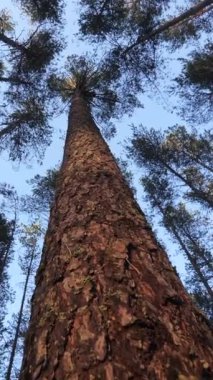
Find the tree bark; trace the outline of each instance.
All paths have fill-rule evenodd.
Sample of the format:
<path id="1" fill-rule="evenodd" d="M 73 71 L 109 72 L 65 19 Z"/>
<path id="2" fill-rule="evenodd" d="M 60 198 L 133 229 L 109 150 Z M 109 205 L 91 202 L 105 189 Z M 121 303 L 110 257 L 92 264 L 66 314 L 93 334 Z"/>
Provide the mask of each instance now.
<path id="1" fill-rule="evenodd" d="M 23 364 L 20 379 L 25 380 L 117 380 L 128 380 L 201 379 L 208 375 L 211 376 L 210 367 L 212 341 L 209 323 L 205 317 L 193 304 L 172 267 L 166 254 L 156 240 L 142 212 L 133 197 L 111 153 L 94 122 L 87 103 L 77 91 L 73 99 L 63 161 L 54 205 L 52 209 L 41 262 L 36 278 L 36 289 L 33 297 L 31 321 L 26 341 Z"/>

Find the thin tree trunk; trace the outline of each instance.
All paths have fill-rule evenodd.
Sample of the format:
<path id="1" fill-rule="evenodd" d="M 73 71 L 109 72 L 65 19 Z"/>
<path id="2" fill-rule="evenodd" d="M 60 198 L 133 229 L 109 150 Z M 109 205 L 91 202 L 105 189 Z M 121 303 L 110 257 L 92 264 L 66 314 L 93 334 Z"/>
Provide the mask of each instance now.
<path id="1" fill-rule="evenodd" d="M 11 380 L 11 374 L 15 357 L 17 344 L 19 336 L 20 328 L 23 316 L 24 305 L 25 303 L 27 291 L 29 280 L 31 274 L 32 266 L 34 258 L 35 249 L 33 249 L 26 277 L 25 282 L 20 309 L 19 311 L 17 324 L 14 338 L 11 351 L 10 358 L 6 375 L 5 380 Z"/>
<path id="2" fill-rule="evenodd" d="M 193 268 L 201 283 L 205 288 L 211 299 L 213 302 L 213 292 L 207 280 L 203 274 L 193 255 L 188 249 L 177 230 L 174 223 L 171 220 L 169 227 L 168 224 L 164 223 L 165 228 L 172 234 L 185 254 Z M 161 213 L 163 218 L 165 218 L 165 212 L 163 208 L 155 197 L 153 196 L 155 202 L 158 208 Z"/>
<path id="3" fill-rule="evenodd" d="M 201 258 L 210 271 L 213 273 L 213 267 L 211 259 L 208 259 L 204 253 L 203 254 L 204 249 L 201 249 L 203 248 L 199 246 L 199 242 L 198 242 L 192 238 L 191 234 L 188 232 L 187 232 L 185 228 L 182 228 L 183 232 L 185 235 L 191 242 L 195 249 L 197 253 L 197 256 Z"/>
<path id="4" fill-rule="evenodd" d="M 185 252 L 188 259 L 198 276 L 201 282 L 204 286 L 212 301 L 213 301 L 213 291 L 210 286 L 208 282 L 200 269 L 199 265 L 197 264 L 195 259 L 188 249 L 187 248 L 187 247 L 176 230 L 174 226 L 172 226 L 171 230 L 176 239 L 183 250 Z"/>
<path id="5" fill-rule="evenodd" d="M 14 238 L 15 231 L 16 227 L 17 219 L 16 210 L 15 212 L 15 217 L 13 223 L 12 232 L 8 243 L 6 247 L 6 248 L 2 262 L 0 266 L 0 284 L 2 280 L 2 276 L 6 266 L 7 266 L 9 257 L 10 251 Z"/>
<path id="6" fill-rule="evenodd" d="M 139 45 L 148 41 L 162 33 L 185 22 L 189 19 L 195 18 L 199 16 L 200 16 L 201 13 L 204 13 L 212 9 L 213 1 L 213 0 L 204 0 L 193 6 L 178 16 L 164 23 L 146 35 L 140 36 L 138 36 L 137 40 L 123 51 L 122 54 L 124 56 L 130 52 L 133 48 Z"/>
<path id="7" fill-rule="evenodd" d="M 213 171 L 212 167 L 209 166 L 203 163 L 201 159 L 200 159 L 195 155 L 187 151 L 185 148 L 181 147 L 182 151 L 182 153 L 183 153 L 187 156 L 193 161 L 205 169 L 211 172 L 212 174 L 213 172 Z"/>
<path id="8" fill-rule="evenodd" d="M 210 372 L 209 365 L 212 356 L 209 323 L 193 304 L 174 271 L 164 251 L 156 241 L 139 207 L 135 201 L 114 159 L 95 124 L 91 116 L 89 108 L 80 93 L 76 93 L 73 99 L 63 161 L 54 205 L 52 209 L 41 262 L 36 279 L 36 289 L 33 297 L 31 321 L 25 345 L 25 350 L 20 380 L 27 380 L 115 380 L 182 379 L 193 375 L 199 378 Z"/>
<path id="9" fill-rule="evenodd" d="M 169 164 L 160 157 L 158 157 L 160 162 L 164 165 L 166 169 L 172 173 L 172 174 L 178 178 L 193 191 L 196 196 L 197 194 L 198 199 L 199 201 L 199 199 L 205 202 L 211 207 L 213 207 L 213 199 L 210 193 L 210 198 L 206 193 L 201 190 L 198 189 L 181 174 L 170 166 Z"/>

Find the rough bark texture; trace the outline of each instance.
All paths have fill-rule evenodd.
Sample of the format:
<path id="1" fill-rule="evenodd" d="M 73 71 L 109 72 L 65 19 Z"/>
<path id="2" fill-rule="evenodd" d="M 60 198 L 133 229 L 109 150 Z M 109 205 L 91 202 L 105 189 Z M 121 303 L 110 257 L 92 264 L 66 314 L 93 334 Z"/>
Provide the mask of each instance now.
<path id="1" fill-rule="evenodd" d="M 201 312 L 196 309 L 189 298 L 163 250 L 155 239 L 151 230 L 122 176 L 112 155 L 94 123 L 84 100 L 76 94 L 73 101 L 60 180 L 45 242 L 43 255 L 36 281 L 36 289 L 32 302 L 32 317 L 26 343 L 21 380 L 103 380 L 149 379 L 154 380 L 172 379 L 184 380 L 211 379 L 210 363 L 212 356 L 212 339 L 208 322 Z"/>

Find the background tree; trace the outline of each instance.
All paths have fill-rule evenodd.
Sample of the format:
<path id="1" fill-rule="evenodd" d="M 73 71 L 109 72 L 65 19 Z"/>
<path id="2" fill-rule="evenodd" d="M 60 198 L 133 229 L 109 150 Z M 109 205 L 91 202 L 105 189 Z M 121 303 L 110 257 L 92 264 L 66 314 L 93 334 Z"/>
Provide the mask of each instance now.
<path id="1" fill-rule="evenodd" d="M 206 221 L 203 215 L 197 212 L 188 211 L 185 205 L 181 203 L 177 204 L 177 200 L 172 190 L 171 184 L 169 184 L 165 178 L 157 178 L 152 174 L 149 176 L 144 176 L 142 180 L 146 194 L 146 197 L 156 211 L 161 214 L 163 226 L 168 230 L 186 258 L 187 277 L 186 282 L 189 290 L 200 307 L 206 312 L 210 319 L 212 319 L 212 310 L 213 295 L 211 286 L 213 277 L 213 270 L 211 256 L 211 246 L 209 242 L 208 232 L 210 233 L 207 227 L 209 224 L 208 218 Z M 197 293 L 199 297 L 195 297 Z"/>
<path id="2" fill-rule="evenodd" d="M 184 101 L 182 108 L 182 115 L 191 122 L 201 123 L 210 121 L 212 119 L 213 99 L 213 46 L 209 41 L 204 47 L 204 49 L 196 50 L 191 53 L 191 58 L 187 60 L 183 59 L 183 73 L 176 79 L 177 85 L 178 83 L 177 91 Z"/>
<path id="3" fill-rule="evenodd" d="M 144 186 L 146 197 L 156 211 L 161 214 L 163 225 L 170 233 L 187 259 L 187 267 L 190 271 L 187 282 L 192 293 L 199 304 L 208 314 L 212 319 L 212 308 L 213 296 L 212 289 L 213 269 L 211 259 L 211 225 L 209 209 L 212 204 L 212 171 L 211 167 L 212 153 L 212 136 L 208 131 L 200 134 L 194 129 L 190 134 L 185 127 L 176 126 L 164 132 L 164 134 L 154 130 L 140 129 L 136 130 L 129 150 L 130 154 L 141 168 L 145 169 L 145 173 L 142 178 L 142 182 Z M 188 207 L 184 206 L 186 201 L 188 201 Z"/>
<path id="4" fill-rule="evenodd" d="M 42 22 L 47 20 L 52 22 L 53 23 L 61 23 L 62 19 L 62 15 L 64 4 L 65 3 L 61 0 L 52 0 L 51 3 L 47 0 L 15 0 L 20 3 L 23 9 L 30 15 L 32 20 Z"/>
<path id="5" fill-rule="evenodd" d="M 14 316 L 14 320 L 12 326 L 12 331 L 7 329 L 5 339 L 4 349 L 9 353 L 8 358 L 8 365 L 5 372 L 5 379 L 9 380 L 14 377 L 13 370 L 14 364 L 18 352 L 19 355 L 19 366 L 23 347 L 24 330 L 26 331 L 27 324 L 27 320 L 29 320 L 29 309 L 27 314 L 26 306 L 32 291 L 30 287 L 30 280 L 35 274 L 37 267 L 40 254 L 39 240 L 42 234 L 41 227 L 37 223 L 33 223 L 29 226 L 22 226 L 20 233 L 19 239 L 25 251 L 24 254 L 19 255 L 19 264 L 23 274 L 25 278 L 24 283 L 23 292 L 21 300 L 20 309 L 17 315 L 18 316 Z M 16 366 L 16 376 L 19 369 Z M 22 342 L 19 342 L 21 338 Z"/>
<path id="6" fill-rule="evenodd" d="M 5 256 L 8 245 L 11 239 L 10 230 L 10 224 L 1 213 L 0 218 L 0 262 L 1 266 L 0 285 L 0 348 L 0 369 L 1 369 L 4 362 L 4 358 L 5 354 L 3 347 L 3 342 L 2 338 L 5 331 L 5 327 L 4 323 L 6 314 L 6 306 L 7 302 L 11 297 L 10 290 L 9 292 L 8 285 L 8 274 L 6 269 L 5 260 Z"/>
<path id="7" fill-rule="evenodd" d="M 174 178 L 184 187 L 185 197 L 190 200 L 198 202 L 211 208 L 213 204 L 212 181 L 212 171 L 211 167 L 212 157 L 212 136 L 211 132 L 207 131 L 199 135 L 195 128 L 190 134 L 184 127 L 176 126 L 163 133 L 153 129 L 149 130 L 142 127 L 135 129 L 129 150 L 129 153 L 141 167 L 144 165 L 149 169 L 159 174 L 166 175 L 170 178 Z"/>
<path id="8" fill-rule="evenodd" d="M 16 346 L 15 358 L 14 358 L 12 370 L 12 379 L 14 380 L 19 378 L 20 372 L 20 368 L 23 352 L 23 347 L 24 341 L 28 327 L 29 322 L 30 310 L 30 303 L 28 298 L 28 302 L 25 305 L 23 310 L 22 315 L 21 323 L 19 327 L 19 333 Z M 4 363 L 2 363 L 0 375 L 0 380 L 5 380 L 5 376 L 9 359 L 14 342 L 14 338 L 17 327 L 18 321 L 19 313 L 13 313 L 6 325 L 5 329 L 4 338 L 5 338 L 3 346 L 5 358 Z M 28 293 L 29 295 L 29 288 Z"/>
<path id="9" fill-rule="evenodd" d="M 13 301 L 13 293 L 10 285 L 8 272 L 9 266 L 13 259 L 14 253 L 13 247 L 17 224 L 17 196 L 13 189 L 5 184 L 0 184 L 0 211 L 1 209 L 0 218 L 0 373 L 2 369 L 5 362 L 6 353 L 4 347 L 4 339 L 6 331 L 5 322 L 8 310 L 8 303 Z M 8 208 L 10 209 L 10 213 L 8 212 Z"/>
<path id="10" fill-rule="evenodd" d="M 46 220 L 49 216 L 49 212 L 52 205 L 53 205 L 56 187 L 59 170 L 57 167 L 53 169 L 49 169 L 44 176 L 39 175 L 39 174 L 29 181 L 28 182 L 32 187 L 31 194 L 23 196 L 21 202 L 22 202 L 21 206 L 23 211 L 24 211 L 35 216 L 42 216 L 41 220 Z"/>
<path id="11" fill-rule="evenodd" d="M 52 111 L 51 98 L 48 92 L 47 82 L 50 74 L 53 70 L 53 60 L 62 48 L 63 43 L 59 36 L 59 31 L 56 25 L 45 22 L 34 20 L 34 32 L 30 31 L 26 33 L 21 33 L 17 39 L 16 35 L 15 26 L 6 11 L 2 10 L 0 14 L 0 43 L 3 47 L 0 59 L 0 78 L 2 94 L 2 105 L 0 131 L 0 150 L 9 149 L 11 159 L 17 159 L 26 158 L 30 151 L 38 154 L 42 154 L 42 147 L 50 142 L 51 134 L 47 118 L 51 115 Z M 31 6 L 27 11 L 33 10 Z"/>
<path id="12" fill-rule="evenodd" d="M 97 44 L 104 54 L 106 65 L 116 72 L 120 83 L 131 83 L 132 91 L 143 93 L 145 88 L 151 83 L 156 93 L 156 76 L 163 66 L 165 73 L 166 68 L 164 64 L 166 60 L 168 67 L 168 53 L 165 58 L 165 47 L 172 52 L 176 52 L 181 47 L 186 45 L 189 51 L 194 43 L 206 44 L 205 33 L 209 33 L 211 29 L 211 18 L 213 6 L 211 0 L 203 1 L 189 1 L 184 3 L 182 7 L 178 7 L 171 1 L 137 1 L 129 2 L 122 0 L 116 2 L 82 0 L 81 5 L 80 30 L 84 37 Z M 172 13 L 173 16 L 167 16 Z M 169 75 L 169 69 L 166 74 Z M 202 33 L 202 40 L 200 37 Z"/>
<path id="13" fill-rule="evenodd" d="M 88 38 L 92 37 L 96 41 L 117 38 L 117 46 L 119 46 L 123 56 L 139 46 L 155 38 L 161 38 L 162 34 L 164 39 L 166 34 L 168 39 L 174 39 L 176 42 L 185 42 L 186 38 L 195 37 L 198 31 L 198 27 L 202 27 L 206 28 L 209 24 L 209 15 L 206 14 L 212 10 L 212 0 L 206 0 L 198 2 L 193 1 L 186 3 L 185 9 L 182 8 L 182 14 L 179 9 L 182 7 L 178 7 L 179 15 L 168 18 L 168 10 L 174 11 L 174 7 L 172 1 L 140 1 L 128 2 L 121 0 L 115 3 L 109 2 L 85 0 L 81 0 L 82 11 L 80 21 L 81 32 Z M 181 41 L 181 37 L 185 40 Z M 190 3 L 193 3 L 190 8 Z"/>

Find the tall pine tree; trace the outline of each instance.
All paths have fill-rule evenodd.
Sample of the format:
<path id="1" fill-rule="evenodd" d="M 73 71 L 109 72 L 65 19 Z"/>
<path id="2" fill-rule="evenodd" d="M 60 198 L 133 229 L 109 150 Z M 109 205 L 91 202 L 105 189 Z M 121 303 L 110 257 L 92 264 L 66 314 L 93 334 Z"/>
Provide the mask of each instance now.
<path id="1" fill-rule="evenodd" d="M 210 362 L 211 358 L 211 350 L 210 331 L 208 322 L 193 304 L 172 267 L 165 253 L 155 239 L 152 232 L 125 181 L 91 114 L 91 105 L 98 99 L 99 81 L 102 89 L 104 84 L 103 79 L 97 71 L 93 72 L 85 61 L 81 59 L 71 64 L 73 76 L 65 80 L 63 88 L 71 100 L 71 107 L 63 161 L 59 176 L 54 205 L 52 209 L 41 262 L 36 278 L 36 288 L 32 303 L 32 315 L 26 341 L 21 380 L 52 378 L 59 379 L 123 378 L 148 379 L 199 377 L 211 376 Z M 109 112 L 113 104 L 105 100 L 105 107 L 109 104 Z"/>
<path id="2" fill-rule="evenodd" d="M 52 211 L 41 264 L 38 272 L 30 328 L 27 337 L 21 379 L 64 378 L 145 378 L 165 378 L 204 377 L 211 376 L 210 361 L 211 356 L 208 321 L 193 305 L 172 268 L 165 253 L 156 241 L 144 217 L 122 177 L 117 165 L 94 122 L 91 112 L 91 104 L 99 103 L 99 117 L 102 110 L 103 119 L 117 113 L 118 107 L 124 112 L 127 103 L 118 102 L 118 95 L 112 91 L 112 78 L 118 79 L 125 68 L 134 68 L 133 75 L 127 79 L 130 71 L 126 71 L 126 81 L 121 83 L 130 107 L 136 104 L 133 94 L 143 88 L 139 80 L 141 71 L 147 75 L 153 72 L 155 65 L 155 44 L 151 43 L 140 49 L 131 48 L 138 53 L 129 59 L 129 53 L 118 49 L 112 53 L 111 66 L 106 66 L 107 72 L 90 71 L 85 61 L 79 60 L 71 78 L 57 81 L 52 77 L 51 90 L 62 85 L 64 98 L 72 101 L 63 163 L 60 172 L 55 201 Z M 161 7 L 156 7 L 156 1 L 151 12 L 145 12 L 144 27 L 146 32 L 154 27 L 156 19 L 151 16 L 161 15 Z M 120 64 L 125 55 L 125 66 Z M 114 89 L 119 90 L 119 84 L 114 84 Z"/>

